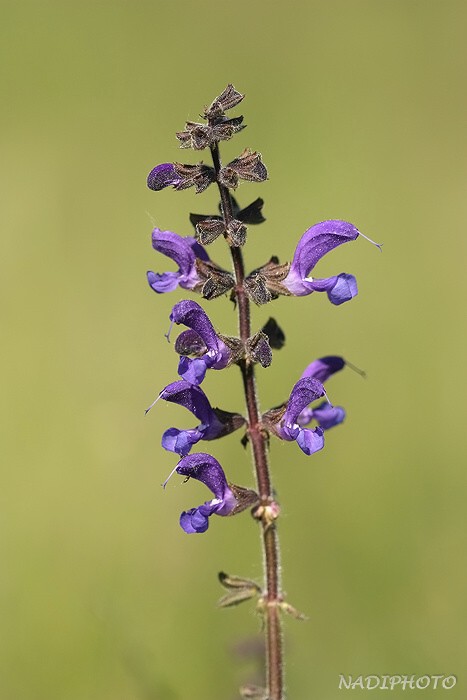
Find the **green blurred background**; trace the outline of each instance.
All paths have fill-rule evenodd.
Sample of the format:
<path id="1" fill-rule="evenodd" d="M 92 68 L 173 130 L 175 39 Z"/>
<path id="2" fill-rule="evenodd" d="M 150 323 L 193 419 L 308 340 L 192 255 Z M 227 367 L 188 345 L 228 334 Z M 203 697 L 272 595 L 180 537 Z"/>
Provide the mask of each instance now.
<path id="1" fill-rule="evenodd" d="M 308 623 L 285 620 L 288 694 L 295 700 L 331 700 L 345 693 L 338 690 L 339 674 L 458 674 L 458 683 L 448 697 L 466 697 L 466 644 L 465 313 L 466 207 L 466 5 L 454 0 L 314 0 L 286 3 L 197 1 L 1 1 L 2 100 L 2 252 L 3 362 L 2 419 L 0 687 L 0 700 L 234 700 L 238 685 L 254 678 L 257 666 L 246 650 L 261 630 L 252 605 L 219 612 L 217 570 L 262 578 L 258 533 L 247 513 L 233 520 L 214 519 L 207 535 L 189 538 L 178 528 L 178 512 L 209 497 L 201 484 L 173 479 L 164 493 L 159 486 L 176 461 L 159 447 L 161 432 L 169 426 L 191 427 L 194 419 L 180 407 L 159 404 L 145 419 L 144 410 L 163 386 L 176 378 L 176 357 L 164 338 L 171 306 L 184 294 L 157 296 L 146 286 L 145 271 L 171 268 L 150 246 L 152 226 L 191 235 L 188 212 L 210 212 L 218 203 L 213 187 L 204 194 L 147 191 L 145 175 L 157 163 L 196 156 L 178 150 L 174 135 L 230 82 L 247 95 L 241 109 L 249 128 L 222 148 L 228 160 L 248 145 L 262 152 L 271 179 L 262 185 L 242 184 L 237 192 L 241 205 L 263 196 L 267 223 L 251 228 L 246 258 L 250 270 L 273 253 L 290 260 L 299 235 L 315 221 L 343 217 L 385 245 L 383 255 L 363 240 L 337 250 L 320 263 L 319 275 L 353 272 L 361 294 L 349 304 L 334 308 L 323 295 L 281 300 L 255 311 L 257 329 L 272 313 L 287 332 L 287 345 L 258 377 L 264 409 L 283 400 L 307 363 L 324 354 L 341 354 L 367 371 L 366 382 L 347 369 L 326 386 L 333 401 L 347 407 L 346 423 L 328 434 L 325 451 L 307 459 L 294 444 L 272 443 L 274 478 L 283 510 L 281 528 L 284 585 L 291 603 L 309 615 Z M 237 483 L 252 485 L 250 462 L 235 434 L 208 446 Z M 213 403 L 231 410 L 243 410 L 236 368 L 208 376 L 205 386 Z M 209 312 L 220 331 L 235 333 L 235 316 L 229 303 L 221 298 L 209 304 Z M 222 240 L 209 251 L 218 262 L 229 264 Z M 449 692 L 425 690 L 423 699 Z"/>

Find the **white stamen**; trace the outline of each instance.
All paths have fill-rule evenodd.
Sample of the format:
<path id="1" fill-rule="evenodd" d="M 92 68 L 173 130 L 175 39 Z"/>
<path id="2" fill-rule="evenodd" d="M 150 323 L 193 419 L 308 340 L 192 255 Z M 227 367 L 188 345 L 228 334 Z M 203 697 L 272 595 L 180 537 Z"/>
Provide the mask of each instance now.
<path id="1" fill-rule="evenodd" d="M 382 244 L 377 243 L 365 235 L 360 232 L 360 236 L 361 236 L 374 245 L 382 252 Z"/>
<path id="2" fill-rule="evenodd" d="M 163 489 L 165 489 L 168 482 L 172 476 L 175 472 L 177 468 L 178 464 L 177 464 L 167 478 L 161 485 Z"/>
<path id="3" fill-rule="evenodd" d="M 328 403 L 331 407 L 332 409 L 333 407 L 333 405 L 330 400 L 323 386 L 324 395 Z"/>
<path id="4" fill-rule="evenodd" d="M 171 321 L 169 329 L 167 333 L 163 336 L 166 337 L 168 343 L 170 343 L 170 334 L 172 330 L 174 323 L 175 322 Z"/>
<path id="5" fill-rule="evenodd" d="M 157 402 L 162 396 L 162 395 L 164 392 L 162 391 L 151 404 L 145 411 L 145 416 Z"/>

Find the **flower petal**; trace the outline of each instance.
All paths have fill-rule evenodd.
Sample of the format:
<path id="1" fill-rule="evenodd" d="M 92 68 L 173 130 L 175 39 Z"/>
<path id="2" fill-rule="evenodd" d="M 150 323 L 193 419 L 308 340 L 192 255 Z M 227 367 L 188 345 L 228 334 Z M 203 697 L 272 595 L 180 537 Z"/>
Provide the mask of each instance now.
<path id="1" fill-rule="evenodd" d="M 309 377 L 317 379 L 322 383 L 326 382 L 328 378 L 338 371 L 342 370 L 345 365 L 345 360 L 339 356 L 325 356 L 314 361 L 308 365 L 302 374 L 300 378 Z"/>
<path id="2" fill-rule="evenodd" d="M 163 448 L 169 451 L 174 452 L 182 456 L 184 456 L 188 454 L 193 446 L 203 438 L 203 431 L 197 428 L 184 430 L 180 430 L 176 428 L 170 428 L 164 432 L 161 442 Z"/>
<path id="3" fill-rule="evenodd" d="M 157 293 L 164 293 L 174 291 L 177 287 L 179 283 L 179 274 L 175 272 L 168 272 L 160 274 L 149 271 L 147 273 L 147 280 L 152 289 Z"/>
<path id="4" fill-rule="evenodd" d="M 182 378 L 184 380 L 194 385 L 198 385 L 203 382 L 207 369 L 207 365 L 203 358 L 199 358 L 191 359 L 185 356 L 181 356 L 179 362 L 178 369 L 178 373 Z"/>
<path id="5" fill-rule="evenodd" d="M 324 447 L 324 431 L 320 426 L 312 430 L 310 429 L 301 429 L 296 439 L 296 441 L 300 448 L 306 455 L 310 455 L 320 450 Z"/>
<path id="6" fill-rule="evenodd" d="M 331 406 L 328 402 L 324 402 L 319 406 L 312 410 L 312 417 L 318 422 L 319 426 L 325 430 L 327 430 L 343 422 L 345 418 L 345 410 L 339 406 Z"/>
<path id="7" fill-rule="evenodd" d="M 335 305 L 339 305 L 350 300 L 358 294 L 358 289 L 356 280 L 353 275 L 346 273 L 341 273 L 334 277 L 319 279 L 307 279 L 302 281 L 305 287 L 311 291 L 326 292 L 330 301 Z"/>
<path id="8" fill-rule="evenodd" d="M 188 511 L 182 512 L 180 516 L 180 525 L 187 534 L 204 533 L 208 528 L 209 524 L 208 516 L 200 513 L 199 508 L 193 508 Z"/>

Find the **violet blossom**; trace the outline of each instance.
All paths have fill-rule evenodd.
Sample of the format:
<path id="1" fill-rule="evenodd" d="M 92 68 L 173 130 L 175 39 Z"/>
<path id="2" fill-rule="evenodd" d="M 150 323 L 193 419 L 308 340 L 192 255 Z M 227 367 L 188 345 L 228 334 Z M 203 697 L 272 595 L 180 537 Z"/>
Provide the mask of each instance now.
<path id="1" fill-rule="evenodd" d="M 165 431 L 162 437 L 162 445 L 166 450 L 178 453 L 180 455 L 187 455 L 195 444 L 201 440 L 213 440 L 224 436 L 240 428 L 246 422 L 241 415 L 213 408 L 202 389 L 183 380 L 180 380 L 169 385 L 160 393 L 159 398 L 182 406 L 191 412 L 201 423 L 195 428 L 182 430 L 172 427 Z"/>
<path id="2" fill-rule="evenodd" d="M 296 248 L 289 272 L 282 284 L 294 295 L 299 296 L 307 295 L 315 291 L 326 291 L 329 299 L 334 305 L 339 305 L 351 299 L 358 294 L 357 284 L 354 276 L 346 273 L 327 278 L 317 278 L 309 277 L 310 273 L 318 262 L 324 255 L 343 243 L 354 240 L 358 237 L 360 232 L 350 223 L 339 220 L 329 220 L 314 225 L 303 234 Z"/>
<path id="3" fill-rule="evenodd" d="M 278 423 L 273 429 L 275 434 L 282 439 L 289 441 L 295 440 L 301 449 L 305 454 L 310 455 L 320 450 L 324 447 L 324 429 L 319 426 L 313 429 L 305 428 L 300 424 L 299 419 L 304 409 L 317 399 L 325 396 L 325 391 L 321 382 L 314 378 L 310 377 L 303 377 L 294 386 L 292 390 L 283 415 Z"/>
<path id="4" fill-rule="evenodd" d="M 156 293 L 163 293 L 173 291 L 179 286 L 185 289 L 194 290 L 201 281 L 198 275 L 196 267 L 196 258 L 206 261 L 210 259 L 204 248 L 192 237 L 183 237 L 170 231 L 165 231 L 155 228 L 152 232 L 152 245 L 155 250 L 171 258 L 178 266 L 179 270 L 175 272 L 155 273 L 148 270 L 147 277 L 150 286 Z"/>
<path id="5" fill-rule="evenodd" d="M 192 359 L 183 354 L 180 358 L 178 372 L 181 377 L 192 384 L 199 385 L 203 381 L 207 369 L 214 369 L 219 370 L 225 368 L 231 360 L 231 352 L 224 342 L 216 333 L 212 324 L 207 315 L 200 305 L 193 301 L 187 300 L 182 300 L 173 307 L 170 319 L 172 323 L 181 324 L 194 331 L 207 349 L 201 356 Z"/>
<path id="6" fill-rule="evenodd" d="M 322 429 L 327 430 L 343 422 L 345 418 L 345 410 L 340 406 L 334 406 L 326 400 L 316 407 L 312 408 L 308 406 L 302 410 L 297 419 L 297 423 L 302 427 L 307 425 L 314 419 Z M 307 367 L 302 374 L 302 379 L 308 377 L 316 379 L 322 383 L 326 382 L 328 378 L 338 371 L 342 370 L 346 363 L 342 357 L 338 356 L 326 356 L 312 362 Z"/>
<path id="7" fill-rule="evenodd" d="M 237 506 L 237 501 L 233 492 L 229 487 L 224 471 L 218 461 L 208 453 L 196 453 L 182 458 L 176 467 L 174 471 L 183 476 L 196 479 L 206 485 L 214 493 L 214 498 L 197 507 L 181 513 L 180 524 L 183 530 L 188 534 L 201 533 L 205 532 L 209 526 L 209 517 L 214 514 L 221 516 L 231 515 Z"/>

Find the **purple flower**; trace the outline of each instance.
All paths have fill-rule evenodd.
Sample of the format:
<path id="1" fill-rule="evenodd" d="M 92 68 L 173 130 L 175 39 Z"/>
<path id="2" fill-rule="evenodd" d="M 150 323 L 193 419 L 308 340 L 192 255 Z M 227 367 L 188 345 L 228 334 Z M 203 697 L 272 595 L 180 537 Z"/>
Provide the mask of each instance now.
<path id="1" fill-rule="evenodd" d="M 200 388 L 185 381 L 181 380 L 168 385 L 160 394 L 159 398 L 177 404 L 186 408 L 200 420 L 200 424 L 195 428 L 184 430 L 180 430 L 176 428 L 171 428 L 165 431 L 162 437 L 162 446 L 167 450 L 186 456 L 190 451 L 193 445 L 202 440 L 213 440 L 224 436 L 240 428 L 245 422 L 243 417 L 235 413 L 231 413 L 212 408 L 208 399 Z"/>
<path id="2" fill-rule="evenodd" d="M 291 441 L 295 440 L 301 449 L 305 454 L 309 455 L 322 449 L 324 445 L 324 431 L 322 427 L 317 427 L 313 429 L 303 428 L 299 421 L 302 412 L 309 404 L 325 395 L 324 387 L 317 379 L 310 377 L 303 377 L 293 387 L 282 418 L 274 431 L 279 437 L 285 440 Z"/>
<path id="3" fill-rule="evenodd" d="M 148 188 L 157 191 L 169 186 L 173 186 L 175 187 L 180 184 L 181 178 L 177 173 L 174 167 L 173 163 L 163 163 L 152 169 L 147 178 L 147 184 Z"/>
<path id="4" fill-rule="evenodd" d="M 193 237 L 183 237 L 170 231 L 165 231 L 155 228 L 152 233 L 152 245 L 155 250 L 171 258 L 179 267 L 178 272 L 166 272 L 161 274 L 148 271 L 147 278 L 152 289 L 159 294 L 175 290 L 178 285 L 185 289 L 194 289 L 200 282 L 196 268 L 196 259 L 209 260 L 209 257 L 203 247 L 197 243 Z"/>
<path id="5" fill-rule="evenodd" d="M 341 407 L 332 405 L 327 401 L 325 401 L 315 408 L 307 407 L 303 409 L 297 419 L 297 423 L 302 427 L 306 426 L 314 419 L 324 431 L 339 424 L 345 419 L 345 410 Z M 304 371 L 301 378 L 307 377 L 316 379 L 322 383 L 326 382 L 328 378 L 338 371 L 342 370 L 346 363 L 342 357 L 338 356 L 326 356 L 312 362 Z"/>
<path id="6" fill-rule="evenodd" d="M 175 470 L 180 475 L 198 480 L 205 484 L 214 494 L 214 498 L 195 508 L 182 512 L 180 519 L 180 524 L 183 530 L 189 534 L 205 532 L 209 526 L 209 517 L 214 514 L 225 516 L 231 515 L 237 504 L 233 491 L 229 487 L 223 469 L 214 457 L 204 452 L 182 457 Z"/>
<path id="7" fill-rule="evenodd" d="M 191 187 L 195 187 L 197 194 L 203 191 L 216 179 L 214 167 L 205 165 L 201 162 L 197 164 L 165 163 L 161 164 L 152 169 L 147 178 L 147 184 L 150 189 L 158 191 L 168 186 L 172 186 L 177 190 L 183 190 Z"/>
<path id="8" fill-rule="evenodd" d="M 207 369 L 223 369 L 229 364 L 231 357 L 231 352 L 222 340 L 216 333 L 211 322 L 202 307 L 194 301 L 182 300 L 174 306 L 170 318 L 173 323 L 185 325 L 198 335 L 207 350 L 199 357 L 192 359 L 182 354 L 180 360 L 178 370 L 179 375 L 188 382 L 198 385 L 203 381 Z"/>
<path id="9" fill-rule="evenodd" d="M 341 304 L 357 295 L 358 291 L 355 278 L 351 274 L 341 273 L 336 276 L 321 279 L 308 276 L 318 262 L 324 255 L 343 243 L 354 240 L 359 236 L 359 232 L 352 224 L 339 220 L 329 220 L 314 225 L 303 234 L 297 246 L 289 272 L 282 284 L 294 295 L 299 296 L 307 295 L 314 291 L 326 291 L 329 299 L 335 305 Z"/>

